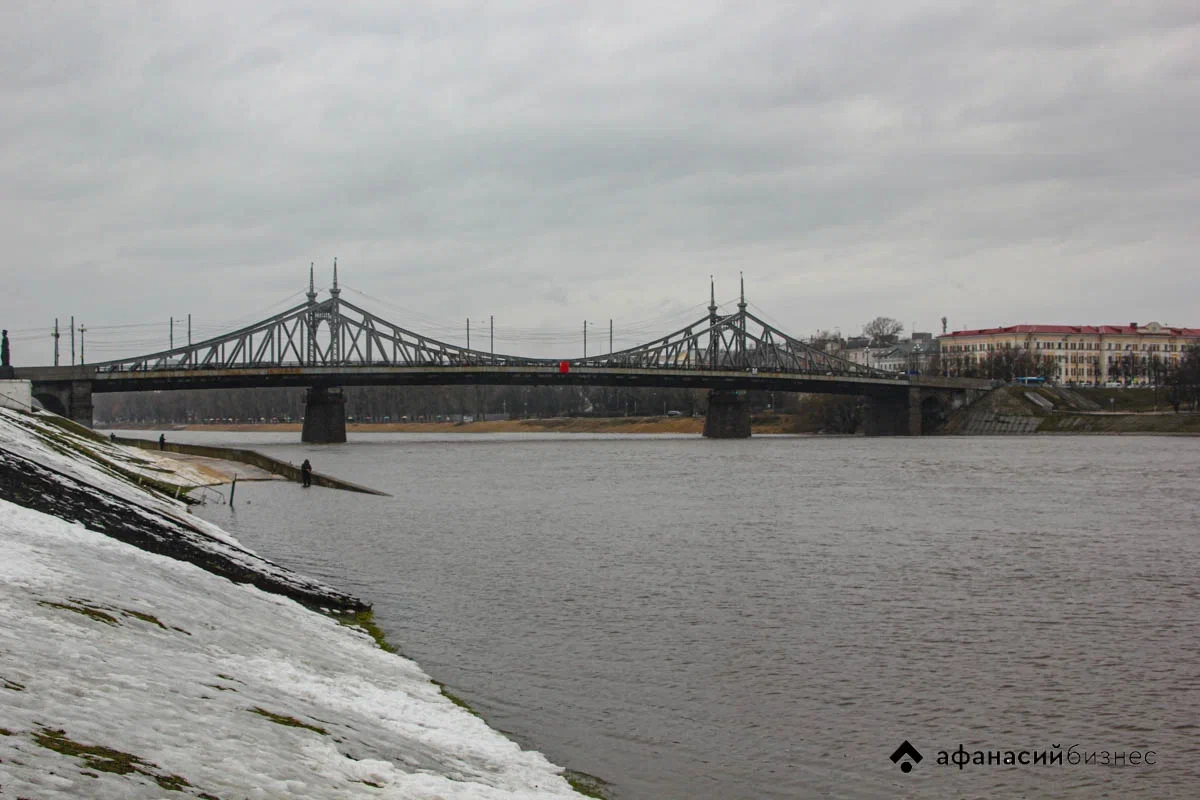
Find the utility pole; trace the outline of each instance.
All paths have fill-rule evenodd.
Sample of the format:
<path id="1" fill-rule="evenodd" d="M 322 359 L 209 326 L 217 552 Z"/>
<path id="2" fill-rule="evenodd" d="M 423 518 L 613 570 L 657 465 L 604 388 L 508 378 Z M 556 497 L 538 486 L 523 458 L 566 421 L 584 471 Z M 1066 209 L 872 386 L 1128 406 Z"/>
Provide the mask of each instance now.
<path id="1" fill-rule="evenodd" d="M 469 351 L 470 348 L 470 321 L 469 316 L 466 320 L 466 346 Z"/>
<path id="2" fill-rule="evenodd" d="M 79 327 L 80 337 L 80 363 L 82 366 L 85 362 L 85 339 L 86 327 L 81 323 Z"/>
<path id="3" fill-rule="evenodd" d="M 610 317 L 609 323 L 610 322 L 609 326 L 610 330 L 609 343 L 610 343 L 609 350 L 610 355 L 613 351 L 613 321 Z"/>
<path id="4" fill-rule="evenodd" d="M 191 324 L 191 315 L 189 312 L 187 319 L 187 338 L 188 346 L 190 347 L 192 343 Z"/>
<path id="5" fill-rule="evenodd" d="M 173 349 L 173 316 L 171 316 L 169 324 L 169 349 Z"/>
<path id="6" fill-rule="evenodd" d="M 74 365 L 75 361 L 75 329 L 74 318 L 72 314 L 71 319 L 71 364 Z"/>
<path id="7" fill-rule="evenodd" d="M 587 354 L 587 321 L 585 320 L 583 324 L 583 356 L 586 360 Z"/>
<path id="8" fill-rule="evenodd" d="M 489 318 L 490 342 L 490 354 L 494 356 L 494 315 L 490 315 Z"/>
<path id="9" fill-rule="evenodd" d="M 54 330 L 51 335 L 54 341 L 54 366 L 59 366 L 60 357 L 59 354 L 59 340 L 60 336 L 59 327 L 59 321 L 56 317 Z"/>

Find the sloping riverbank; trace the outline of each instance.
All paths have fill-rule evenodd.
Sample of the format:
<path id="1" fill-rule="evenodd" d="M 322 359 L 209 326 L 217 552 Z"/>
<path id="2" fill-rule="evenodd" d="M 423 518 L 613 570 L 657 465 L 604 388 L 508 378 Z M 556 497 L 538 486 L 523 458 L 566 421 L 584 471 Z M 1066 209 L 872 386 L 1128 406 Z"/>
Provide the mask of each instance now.
<path id="1" fill-rule="evenodd" d="M 524 750 L 448 699 L 415 663 L 386 651 L 357 623 L 368 622 L 363 602 L 262 559 L 158 490 L 138 483 L 94 452 L 86 455 L 45 434 L 48 415 L 31 416 L 0 411 L 0 737 L 0 796 L 50 798 L 159 798 L 168 790 L 189 798 L 328 797 L 577 798 L 561 771 L 539 753 Z"/>
<path id="2" fill-rule="evenodd" d="M 1150 410 L 1151 389 L 1100 390 L 1045 387 L 1006 386 L 993 391 L 969 407 L 955 411 L 940 432 L 952 434 L 1027 434 L 1042 433 L 1200 435 L 1200 413 Z"/>

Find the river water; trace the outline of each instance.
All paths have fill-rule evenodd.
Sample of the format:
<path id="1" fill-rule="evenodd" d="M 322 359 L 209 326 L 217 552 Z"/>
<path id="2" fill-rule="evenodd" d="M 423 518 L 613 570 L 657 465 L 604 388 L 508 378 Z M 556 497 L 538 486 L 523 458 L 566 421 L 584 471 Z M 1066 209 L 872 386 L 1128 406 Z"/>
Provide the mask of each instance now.
<path id="1" fill-rule="evenodd" d="M 863 438 L 769 437 L 719 442 L 690 437 L 551 435 L 359 435 L 343 446 L 301 446 L 297 434 L 174 433 L 171 439 L 245 446 L 392 493 L 390 499 L 279 483 L 238 485 L 234 507 L 210 505 L 198 510 L 268 557 L 370 599 L 391 642 L 470 702 L 491 724 L 555 761 L 609 780 L 617 798 L 1139 797 L 1194 798 L 1200 791 L 1200 514 L 1196 476 L 1200 439 L 1155 437 Z M 938 764 L 938 752 L 1015 752 L 1019 761 L 1077 746 L 1078 764 Z M 888 757 L 907 738 L 925 757 L 907 774 Z"/>

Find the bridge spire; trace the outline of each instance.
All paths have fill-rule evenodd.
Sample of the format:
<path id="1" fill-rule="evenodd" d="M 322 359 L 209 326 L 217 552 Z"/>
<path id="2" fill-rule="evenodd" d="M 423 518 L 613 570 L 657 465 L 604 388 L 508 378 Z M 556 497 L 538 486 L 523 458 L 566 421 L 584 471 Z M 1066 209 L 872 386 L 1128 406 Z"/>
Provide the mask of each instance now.
<path id="1" fill-rule="evenodd" d="M 314 266 L 313 262 L 310 262 L 310 283 L 308 291 L 306 294 L 307 300 L 309 305 L 315 304 L 317 295 L 314 282 Z"/>
<path id="2" fill-rule="evenodd" d="M 740 290 L 740 297 L 738 305 L 739 312 L 737 325 L 735 334 L 738 354 L 738 365 L 745 367 L 749 366 L 748 360 L 746 331 L 747 327 L 746 310 L 747 304 L 745 299 L 744 280 L 744 274 L 739 270 Z"/>
<path id="3" fill-rule="evenodd" d="M 336 300 L 340 294 L 340 290 L 338 286 L 338 276 L 337 259 L 335 256 L 333 266 L 333 284 L 329 294 Z"/>
<path id="4" fill-rule="evenodd" d="M 708 308 L 710 324 L 715 326 L 717 322 L 717 306 L 715 300 L 715 282 L 712 275 L 710 273 L 710 304 Z"/>

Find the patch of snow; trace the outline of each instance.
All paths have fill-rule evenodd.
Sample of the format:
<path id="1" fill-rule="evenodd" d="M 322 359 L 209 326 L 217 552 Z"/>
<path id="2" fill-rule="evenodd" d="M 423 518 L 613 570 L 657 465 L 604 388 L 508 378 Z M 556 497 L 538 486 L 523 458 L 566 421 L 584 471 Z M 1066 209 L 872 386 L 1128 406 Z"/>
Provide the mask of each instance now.
<path id="1" fill-rule="evenodd" d="M 0 461 L 22 459 L 24 467 L 52 485 L 61 485 L 64 497 L 82 492 L 90 496 L 89 505 L 97 509 L 107 509 L 136 523 L 141 519 L 151 524 L 144 526 L 144 534 L 166 544 L 180 543 L 196 550 L 214 554 L 219 560 L 270 579 L 277 588 L 287 588 L 292 596 L 329 597 L 329 605 L 343 605 L 353 599 L 315 580 L 302 576 L 264 559 L 241 545 L 236 539 L 217 526 L 190 514 L 186 505 L 136 484 L 110 467 L 108 452 L 90 445 L 101 444 L 77 435 L 79 450 L 64 445 L 59 433 L 62 429 L 36 415 L 27 415 L 0 409 Z M 71 516 L 64 512 L 59 516 L 81 522 L 103 532 L 108 532 L 92 520 Z M 47 504 L 53 506 L 58 498 L 46 497 Z"/>
<path id="2" fill-rule="evenodd" d="M 0 500 L 0 769 L 0 796 L 55 798 L 153 798 L 207 794 L 225 798 L 445 798 L 449 800 L 543 799 L 577 797 L 554 765 L 538 752 L 526 751 L 445 698 L 414 662 L 380 650 L 365 634 L 283 598 L 225 580 L 195 566 L 141 550 L 72 523 Z M 59 730 L 63 741 L 110 748 L 141 758 L 138 770 L 122 775 L 87 766 L 80 757 L 51 749 Z M 166 792 L 158 780 L 184 779 L 181 795 Z"/>
<path id="3" fill-rule="evenodd" d="M 209 537 L 222 541 L 244 552 L 253 554 L 224 530 L 189 513 L 187 505 L 139 486 L 109 467 L 112 463 L 147 477 L 155 477 L 155 473 L 144 466 L 155 462 L 145 458 L 147 452 L 137 448 L 84 438 L 40 419 L 41 415 L 21 414 L 0 408 L 0 447 L 109 494 L 127 501 L 154 514 L 185 521 L 186 525 L 199 530 Z M 58 449 L 54 443 L 58 437 L 64 437 L 82 449 L 94 453 L 94 459 L 83 455 L 79 451 Z"/>

